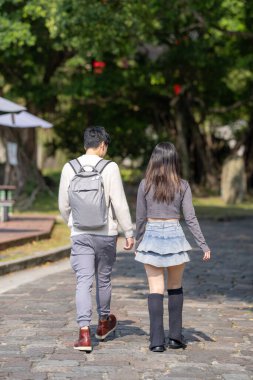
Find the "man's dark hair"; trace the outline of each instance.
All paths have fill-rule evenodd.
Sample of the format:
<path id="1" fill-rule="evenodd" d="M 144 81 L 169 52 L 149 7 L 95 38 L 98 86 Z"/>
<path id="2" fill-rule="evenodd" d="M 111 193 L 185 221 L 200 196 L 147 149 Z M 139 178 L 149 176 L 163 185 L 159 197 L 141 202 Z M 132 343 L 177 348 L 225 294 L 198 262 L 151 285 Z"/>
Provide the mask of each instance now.
<path id="1" fill-rule="evenodd" d="M 85 149 L 92 148 L 96 148 L 103 142 L 107 145 L 109 145 L 110 141 L 111 141 L 110 136 L 106 131 L 104 127 L 98 126 L 91 126 L 87 128 L 86 128 L 84 132 L 84 145 Z"/>

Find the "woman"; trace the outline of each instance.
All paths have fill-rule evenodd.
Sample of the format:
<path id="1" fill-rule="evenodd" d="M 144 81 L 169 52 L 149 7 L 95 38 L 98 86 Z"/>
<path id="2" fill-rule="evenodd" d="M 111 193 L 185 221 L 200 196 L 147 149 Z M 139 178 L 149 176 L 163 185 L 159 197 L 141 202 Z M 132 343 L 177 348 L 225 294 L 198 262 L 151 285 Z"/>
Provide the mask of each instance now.
<path id="1" fill-rule="evenodd" d="M 164 274 L 166 268 L 167 274 L 167 280 L 169 323 L 169 347 L 174 349 L 181 348 L 187 348 L 182 336 L 182 320 L 183 294 L 182 281 L 185 263 L 189 261 L 189 257 L 187 253 L 191 248 L 179 223 L 181 208 L 187 225 L 194 237 L 197 244 L 204 251 L 203 260 L 210 260 L 210 250 L 205 241 L 197 220 L 192 202 L 192 196 L 190 187 L 187 181 L 180 178 L 179 169 L 179 160 L 177 152 L 173 144 L 169 142 L 162 142 L 155 147 L 151 156 L 146 172 L 145 178 L 141 181 L 138 191 L 136 213 L 136 255 L 135 260 L 144 263 L 149 285 L 148 307 L 150 320 L 150 350 L 154 352 L 163 352 L 165 348 L 165 340 L 163 322 Z"/>

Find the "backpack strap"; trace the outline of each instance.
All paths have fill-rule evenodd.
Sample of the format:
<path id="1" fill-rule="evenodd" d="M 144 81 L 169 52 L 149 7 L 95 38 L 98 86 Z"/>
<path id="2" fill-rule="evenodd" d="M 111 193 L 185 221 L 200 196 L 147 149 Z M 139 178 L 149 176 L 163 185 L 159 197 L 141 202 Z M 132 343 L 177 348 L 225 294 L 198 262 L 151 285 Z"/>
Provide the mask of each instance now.
<path id="1" fill-rule="evenodd" d="M 109 163 L 113 161 L 109 160 L 106 160 L 102 159 L 96 164 L 95 169 L 101 174 L 102 172 Z M 110 198 L 109 199 L 109 209 L 111 206 L 112 212 L 113 220 L 116 220 L 116 216 L 112 202 Z"/>
<path id="2" fill-rule="evenodd" d="M 69 162 L 69 163 L 76 175 L 78 173 L 82 170 L 82 166 L 78 159 L 74 159 L 70 161 Z"/>
<path id="3" fill-rule="evenodd" d="M 101 174 L 102 172 L 109 163 L 113 161 L 109 160 L 106 160 L 102 159 L 95 165 L 95 169 Z"/>

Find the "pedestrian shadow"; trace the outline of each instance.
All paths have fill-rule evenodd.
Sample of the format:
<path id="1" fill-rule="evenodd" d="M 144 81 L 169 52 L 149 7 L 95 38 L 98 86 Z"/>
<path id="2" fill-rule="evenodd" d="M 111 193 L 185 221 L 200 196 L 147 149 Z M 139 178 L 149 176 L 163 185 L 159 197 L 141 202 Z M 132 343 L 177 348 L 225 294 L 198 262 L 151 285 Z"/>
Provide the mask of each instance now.
<path id="1" fill-rule="evenodd" d="M 185 338 L 187 342 L 199 342 L 203 341 L 214 342 L 216 341 L 205 333 L 199 330 L 197 330 L 193 328 L 183 328 L 183 335 Z"/>
<path id="2" fill-rule="evenodd" d="M 116 336 L 122 337 L 130 335 L 135 335 L 139 336 L 148 335 L 144 330 L 134 324 L 136 324 L 136 322 L 132 320 L 120 320 L 118 323 L 116 334 Z"/>
<path id="3" fill-rule="evenodd" d="M 136 322 L 132 320 L 119 320 L 117 326 L 115 333 L 111 333 L 108 337 L 103 340 L 106 341 L 110 341 L 120 339 L 126 336 L 132 335 L 139 336 L 149 336 L 149 334 L 142 329 L 136 326 L 135 327 Z M 91 332 L 94 339 L 93 344 L 94 342 L 94 346 L 98 346 L 100 342 L 101 341 L 96 338 L 95 337 L 95 333 L 97 326 L 91 326 Z"/>
<path id="4" fill-rule="evenodd" d="M 142 336 L 149 337 L 149 333 L 138 327 L 133 325 L 137 322 L 130 320 L 122 320 L 118 321 L 117 330 L 113 333 L 103 340 L 103 342 L 117 340 L 125 337 L 131 335 L 138 336 Z M 202 331 L 192 328 L 183 328 L 183 335 L 187 343 L 200 342 L 206 341 L 207 342 L 215 342 L 215 340 L 208 335 Z M 101 341 L 95 338 L 96 325 L 92 326 L 91 325 L 92 341 L 94 347 L 98 347 Z M 169 335 L 169 331 L 165 330 L 166 343 L 168 343 Z"/>

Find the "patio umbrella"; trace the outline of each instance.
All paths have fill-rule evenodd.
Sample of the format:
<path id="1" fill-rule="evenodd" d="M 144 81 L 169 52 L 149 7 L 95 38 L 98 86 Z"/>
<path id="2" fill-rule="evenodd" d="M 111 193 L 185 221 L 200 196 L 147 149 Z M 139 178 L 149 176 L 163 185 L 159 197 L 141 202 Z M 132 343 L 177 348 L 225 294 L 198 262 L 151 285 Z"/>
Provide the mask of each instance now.
<path id="1" fill-rule="evenodd" d="M 50 128 L 54 126 L 50 123 L 44 120 L 25 111 L 22 111 L 22 112 L 14 114 L 8 113 L 9 114 L 0 115 L 0 125 L 8 127 L 21 128 L 36 128 L 34 127 Z"/>
<path id="2" fill-rule="evenodd" d="M 20 112 L 26 110 L 26 108 L 17 104 L 2 97 L 0 97 L 0 114 L 5 113 L 15 113 Z"/>

